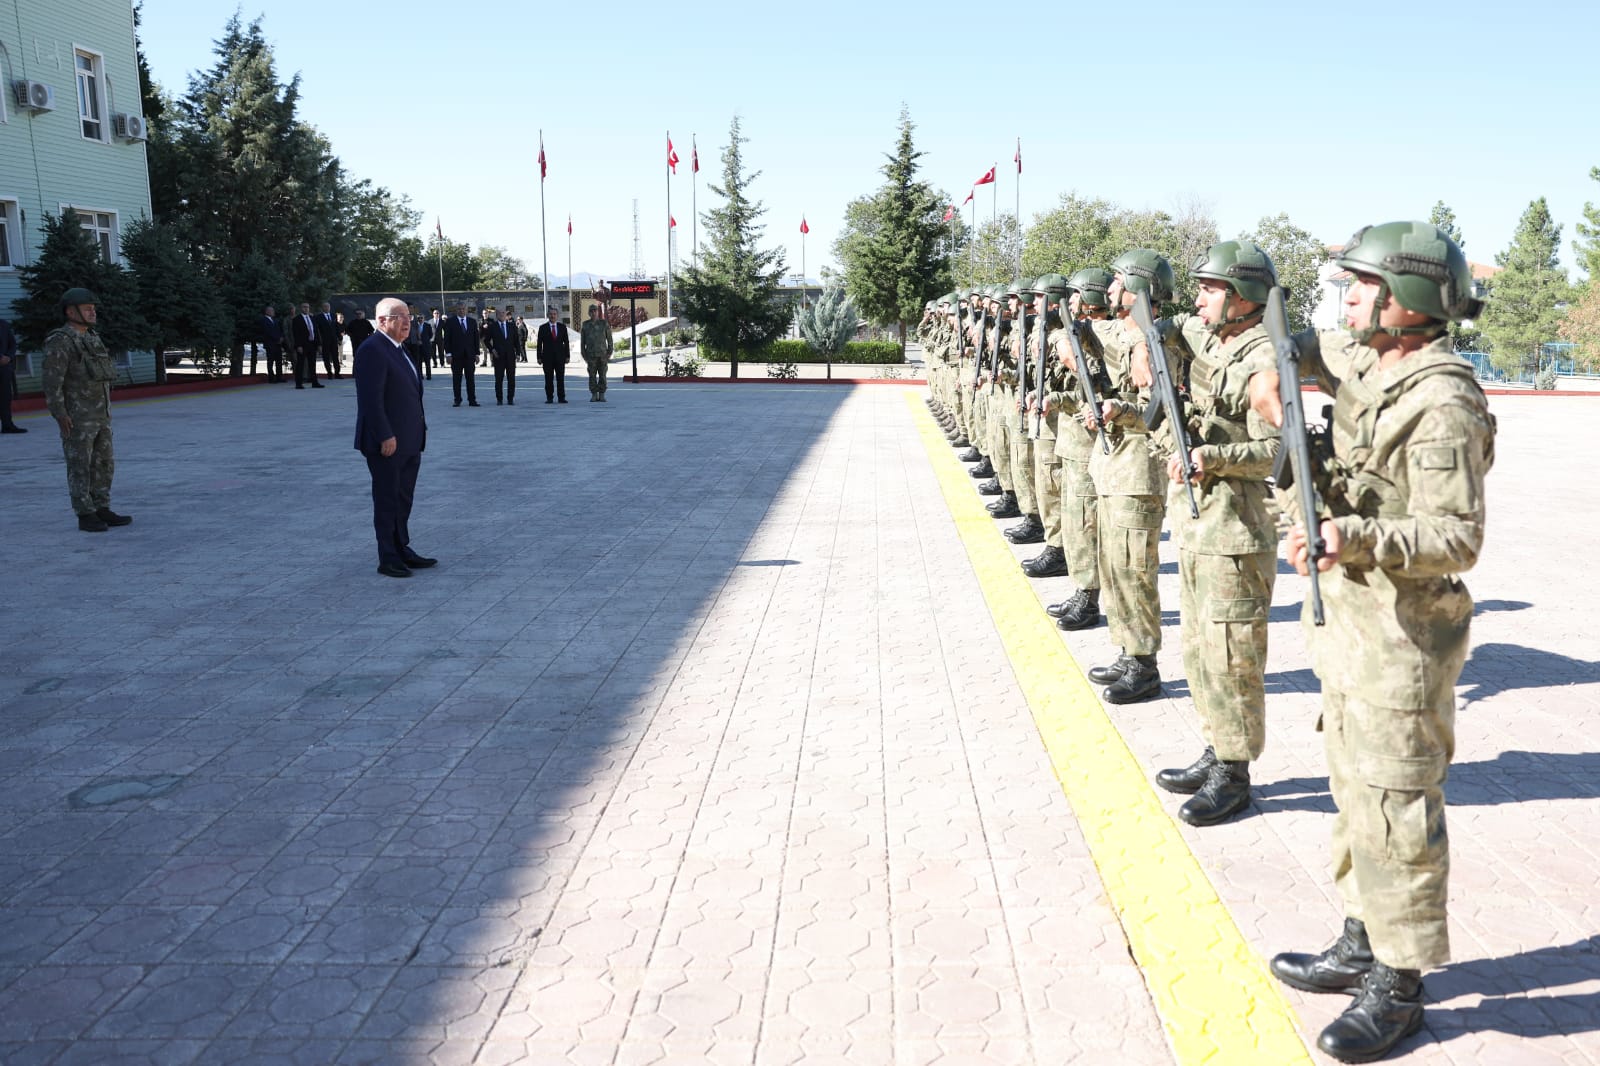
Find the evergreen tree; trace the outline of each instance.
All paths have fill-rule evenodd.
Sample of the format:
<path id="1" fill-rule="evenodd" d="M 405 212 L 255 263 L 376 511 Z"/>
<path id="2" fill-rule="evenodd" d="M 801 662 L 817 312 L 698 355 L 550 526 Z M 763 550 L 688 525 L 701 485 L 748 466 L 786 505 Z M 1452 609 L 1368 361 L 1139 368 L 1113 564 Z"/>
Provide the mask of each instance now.
<path id="1" fill-rule="evenodd" d="M 1429 221 L 1440 229 L 1456 243 L 1458 247 L 1465 248 L 1465 241 L 1457 224 L 1455 213 L 1442 199 L 1435 203 L 1430 213 Z"/>
<path id="2" fill-rule="evenodd" d="M 895 324 L 903 353 L 908 324 L 920 319 L 926 302 L 948 290 L 952 283 L 950 229 L 943 219 L 945 197 L 917 178 L 919 152 L 914 149 L 913 124 L 906 109 L 901 109 L 897 147 L 882 169 L 886 181 L 868 203 L 861 215 L 870 225 L 841 240 L 846 287 L 863 314 L 880 325 Z"/>
<path id="3" fill-rule="evenodd" d="M 1582 213 L 1584 219 L 1575 224 L 1575 230 L 1579 239 L 1574 241 L 1574 250 L 1578 258 L 1578 265 L 1586 272 L 1588 286 L 1592 289 L 1600 278 L 1600 206 L 1586 200 Z M 1600 167 L 1591 167 L 1590 179 L 1600 183 Z"/>
<path id="4" fill-rule="evenodd" d="M 797 314 L 797 326 L 802 336 L 811 348 L 823 356 L 828 365 L 828 375 L 831 379 L 831 361 L 855 335 L 860 316 L 844 285 L 836 282 L 828 285 L 817 301 L 802 308 Z"/>
<path id="5" fill-rule="evenodd" d="M 1453 323 L 1450 328 L 1453 349 L 1458 352 L 1477 352 L 1487 347 L 1480 331 L 1473 324 Z M 1453 210 L 1441 200 L 1436 202 L 1430 214 L 1429 221 L 1443 231 L 1460 247 L 1464 249 L 1466 244 Z"/>
<path id="6" fill-rule="evenodd" d="M 1023 247 L 1023 235 L 1015 215 L 1007 213 L 989 221 L 982 221 L 967 248 L 965 258 L 959 261 L 957 268 L 965 286 L 978 285 L 984 287 L 1008 283 L 1015 278 L 1019 247 Z M 1029 258 L 1024 250 L 1023 258 L 1025 271 Z"/>
<path id="7" fill-rule="evenodd" d="M 1542 197 L 1532 202 L 1523 214 L 1507 251 L 1496 254 L 1496 263 L 1503 269 L 1490 281 L 1488 304 L 1479 325 L 1492 346 L 1491 357 L 1496 367 L 1507 370 L 1537 369 L 1541 345 L 1556 338 L 1565 303 L 1572 297 L 1566 273 L 1558 261 L 1562 227 L 1552 221 L 1546 200 Z"/>
<path id="8" fill-rule="evenodd" d="M 351 253 L 344 287 L 351 292 L 376 292 L 402 289 L 410 262 L 421 257 L 422 241 L 413 234 L 421 220 L 421 214 L 410 206 L 409 199 L 364 180 L 347 184 L 341 202 L 341 228 L 348 235 Z"/>
<path id="9" fill-rule="evenodd" d="M 117 353 L 146 349 L 150 346 L 151 329 L 140 315 L 137 284 L 119 264 L 105 260 L 98 241 L 82 228 L 78 215 L 70 207 L 60 215 L 44 215 L 43 240 L 34 261 L 19 269 L 24 295 L 13 303 L 16 315 L 13 322 L 23 348 L 41 351 L 48 333 L 65 322 L 58 300 L 69 288 L 87 287 L 97 298 L 97 331 L 110 352 Z"/>
<path id="10" fill-rule="evenodd" d="M 758 351 L 783 335 L 791 319 L 790 309 L 777 298 L 786 263 L 782 251 L 757 246 L 765 228 L 759 222 L 765 207 L 749 197 L 748 188 L 760 173 L 745 174 L 742 162 L 740 122 L 736 115 L 730 123 L 729 143 L 722 152 L 723 182 L 709 189 L 725 201 L 701 215 L 709 237 L 697 264 L 679 272 L 673 281 L 682 314 L 699 327 L 703 344 L 713 352 L 731 359 L 730 377 L 737 378 L 740 354 Z"/>
<path id="11" fill-rule="evenodd" d="M 1272 259 L 1280 285 L 1287 289 L 1286 311 L 1291 330 L 1300 331 L 1310 327 L 1312 314 L 1320 297 L 1319 270 L 1329 257 L 1326 246 L 1308 232 L 1294 225 L 1284 212 L 1274 216 L 1261 219 L 1253 233 L 1246 234 L 1243 238 L 1256 242 Z"/>
<path id="12" fill-rule="evenodd" d="M 137 285 L 140 315 L 151 327 L 150 343 L 156 355 L 157 381 L 166 380 L 164 353 L 170 349 L 188 349 L 197 353 L 226 350 L 232 339 L 232 317 L 219 313 L 220 298 L 216 287 L 192 259 L 188 249 L 192 246 L 180 237 L 177 227 L 161 225 L 141 218 L 126 228 L 121 247 Z"/>
<path id="13" fill-rule="evenodd" d="M 229 276 L 227 284 L 222 290 L 230 322 L 233 339 L 231 373 L 237 375 L 243 373 L 243 348 L 248 343 L 259 343 L 262 339 L 260 325 L 264 307 L 271 305 L 281 316 L 290 312 L 293 306 L 285 279 L 262 255 L 250 252 Z"/>

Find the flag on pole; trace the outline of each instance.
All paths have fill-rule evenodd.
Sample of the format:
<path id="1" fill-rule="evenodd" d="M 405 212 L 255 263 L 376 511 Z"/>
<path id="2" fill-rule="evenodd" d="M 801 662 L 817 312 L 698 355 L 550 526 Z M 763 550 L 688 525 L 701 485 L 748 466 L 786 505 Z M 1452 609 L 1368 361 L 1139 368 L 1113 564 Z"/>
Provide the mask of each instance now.
<path id="1" fill-rule="evenodd" d="M 986 173 L 974 182 L 974 187 L 995 182 L 996 178 L 996 168 L 992 166 Z"/>
<path id="2" fill-rule="evenodd" d="M 954 216 L 957 208 L 953 205 L 947 206 L 947 208 L 943 216 L 942 221 L 950 221 Z"/>
<path id="3" fill-rule="evenodd" d="M 803 216 L 799 232 L 804 235 L 809 233 L 809 228 L 806 220 Z"/>
<path id="4" fill-rule="evenodd" d="M 975 185 L 974 189 L 970 191 L 968 197 L 962 202 L 961 206 L 964 206 L 974 199 L 975 191 Z"/>
<path id="5" fill-rule="evenodd" d="M 540 168 L 542 181 L 546 179 L 547 175 L 547 165 L 545 152 L 541 138 L 538 160 Z"/>
<path id="6" fill-rule="evenodd" d="M 667 163 L 673 174 L 675 174 L 679 158 L 674 148 L 670 137 L 668 137 L 667 144 Z"/>
<path id="7" fill-rule="evenodd" d="M 699 169 L 697 145 L 692 144 L 692 173 L 698 173 Z"/>
<path id="8" fill-rule="evenodd" d="M 437 215 L 436 217 L 436 233 L 440 241 L 445 240 L 442 232 L 442 223 Z"/>
<path id="9" fill-rule="evenodd" d="M 569 217 L 567 225 L 567 232 L 569 236 L 573 233 L 572 225 L 572 221 L 569 213 Z"/>
<path id="10" fill-rule="evenodd" d="M 1016 164 L 1018 174 L 1022 173 L 1022 162 L 1020 150 L 1020 137 L 1017 142 L 1017 146 L 1016 153 L 1014 157 L 1014 161 Z"/>
<path id="11" fill-rule="evenodd" d="M 669 215 L 669 229 L 675 228 L 677 224 L 675 218 Z"/>

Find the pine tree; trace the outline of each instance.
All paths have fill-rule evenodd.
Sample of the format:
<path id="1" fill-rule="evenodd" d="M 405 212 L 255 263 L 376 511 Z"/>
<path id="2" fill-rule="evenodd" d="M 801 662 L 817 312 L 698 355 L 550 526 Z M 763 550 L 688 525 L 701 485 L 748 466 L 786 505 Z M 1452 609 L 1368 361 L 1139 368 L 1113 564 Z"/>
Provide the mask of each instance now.
<path id="1" fill-rule="evenodd" d="M 1455 213 L 1443 200 L 1438 200 L 1430 211 L 1430 222 L 1439 228 L 1456 243 L 1458 247 L 1465 248 L 1465 241 L 1457 224 Z"/>
<path id="2" fill-rule="evenodd" d="M 878 324 L 895 324 L 903 353 L 908 324 L 920 319 L 927 301 L 947 291 L 953 283 L 949 227 L 942 220 L 946 199 L 917 177 L 919 153 L 914 146 L 914 126 L 906 109 L 901 110 L 896 148 L 882 168 L 886 181 L 868 202 L 861 216 L 868 224 L 865 229 L 842 241 L 846 287 L 864 315 Z"/>
<path id="3" fill-rule="evenodd" d="M 723 205 L 701 214 L 708 237 L 698 264 L 682 270 L 673 279 L 682 314 L 699 327 L 703 344 L 714 353 L 731 358 L 730 377 L 737 378 L 740 354 L 758 351 L 783 335 L 791 319 L 791 311 L 777 297 L 786 262 L 781 251 L 757 246 L 765 228 L 759 222 L 765 207 L 749 197 L 748 187 L 760 174 L 744 172 L 741 147 L 748 140 L 742 136 L 737 115 L 730 122 L 729 142 L 722 152 L 723 182 L 708 188 L 723 199 Z"/>
<path id="4" fill-rule="evenodd" d="M 831 364 L 833 359 L 855 335 L 859 319 L 858 311 L 843 284 L 834 282 L 825 289 L 818 301 L 801 309 L 797 317 L 797 325 L 802 336 L 811 348 L 823 356 L 828 365 L 828 375 L 831 379 Z"/>
<path id="5" fill-rule="evenodd" d="M 1330 256 L 1324 244 L 1308 232 L 1294 225 L 1284 212 L 1276 216 L 1260 219 L 1254 232 L 1244 236 L 1259 245 L 1273 261 L 1279 284 L 1287 289 L 1286 311 L 1291 330 L 1297 331 L 1309 328 L 1311 315 L 1320 297 L 1319 270 Z"/>
<path id="6" fill-rule="evenodd" d="M 229 276 L 227 285 L 222 290 L 226 308 L 232 317 L 231 328 L 233 340 L 231 373 L 237 375 L 243 373 L 243 351 L 245 344 L 261 341 L 260 325 L 264 307 L 271 305 L 281 315 L 288 313 L 292 306 L 287 283 L 265 257 L 256 253 L 249 253 Z"/>
<path id="7" fill-rule="evenodd" d="M 1565 303 L 1572 297 L 1566 274 L 1558 261 L 1562 227 L 1552 221 L 1546 200 L 1542 197 L 1532 202 L 1523 214 L 1508 249 L 1496 255 L 1496 264 L 1503 268 L 1489 283 L 1489 298 L 1480 326 L 1492 346 L 1491 357 L 1495 366 L 1506 370 L 1537 369 L 1541 345 L 1556 339 Z"/>
<path id="8" fill-rule="evenodd" d="M 95 238 L 81 227 L 79 217 L 70 207 L 60 215 L 45 215 L 43 222 L 43 240 L 34 261 L 18 270 L 25 295 L 13 302 L 17 317 L 12 321 L 24 348 L 41 351 L 47 334 L 65 322 L 59 300 L 70 287 L 88 288 L 97 298 L 97 331 L 110 352 L 119 353 L 149 348 L 151 330 L 140 314 L 137 284 L 120 265 L 106 260 Z"/>
<path id="9" fill-rule="evenodd" d="M 180 237 L 178 227 L 161 225 L 141 218 L 127 227 L 121 246 L 137 285 L 140 315 L 151 327 L 150 343 L 156 355 L 157 381 L 166 380 L 164 353 L 170 349 L 188 349 L 196 353 L 225 350 L 232 340 L 231 318 L 217 314 L 220 302 L 217 288 L 193 260 L 188 249 L 193 246 Z"/>
<path id="10" fill-rule="evenodd" d="M 1588 286 L 1593 288 L 1600 279 L 1600 206 L 1586 200 L 1582 213 L 1584 219 L 1574 224 L 1578 239 L 1572 243 L 1581 268 L 1586 272 Z M 1600 167 L 1591 167 L 1590 180 L 1600 182 Z"/>
<path id="11" fill-rule="evenodd" d="M 1436 202 L 1430 213 L 1429 221 L 1440 229 L 1456 243 L 1458 247 L 1465 248 L 1466 243 L 1456 220 L 1455 213 L 1443 200 Z M 1475 326 L 1461 323 L 1451 323 L 1450 330 L 1453 349 L 1458 352 L 1475 352 L 1485 347 L 1484 339 L 1481 333 Z"/>

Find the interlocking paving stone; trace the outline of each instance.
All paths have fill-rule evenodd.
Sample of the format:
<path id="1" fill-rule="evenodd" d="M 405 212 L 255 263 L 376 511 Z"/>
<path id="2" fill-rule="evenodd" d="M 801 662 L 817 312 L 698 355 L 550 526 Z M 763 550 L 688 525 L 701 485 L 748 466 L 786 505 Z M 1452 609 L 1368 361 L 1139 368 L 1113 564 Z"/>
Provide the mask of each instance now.
<path id="1" fill-rule="evenodd" d="M 354 401 L 346 381 L 312 394 L 261 388 L 117 408 L 117 503 L 136 523 L 92 538 L 71 527 L 58 450 L 39 432 L 0 448 L 9 547 L 32 568 L 7 609 L 25 620 L 0 667 L 0 1061 L 218 1063 L 1161 1063 L 1174 1056 L 1080 828 L 1053 776 L 1020 681 L 938 483 L 901 388 L 614 386 L 610 405 L 452 410 L 435 380 L 414 536 L 442 564 L 403 583 L 375 576 L 364 468 L 348 446 Z M 1484 559 L 1467 580 L 1479 601 L 1450 786 L 1455 963 L 1429 976 L 1429 1022 L 1407 1062 L 1600 1062 L 1600 905 L 1595 900 L 1600 645 L 1586 619 L 1600 584 L 1570 532 L 1600 523 L 1571 430 L 1549 415 L 1600 415 L 1596 400 L 1494 399 L 1501 430 Z M 1280 574 L 1272 613 L 1268 752 L 1257 766 L 1257 813 L 1212 831 L 1177 828 L 1255 956 L 1326 943 L 1339 917 L 1325 866 L 1328 797 L 1297 605 L 1304 582 Z M 1178 654 L 1174 549 L 1163 543 L 1167 699 L 1108 712 L 1144 774 L 1192 756 L 1200 741 Z M 185 775 L 172 793 L 73 812 L 67 795 L 107 778 Z M 1311 1039 L 1341 1003 L 1288 992 L 1303 1036 Z M 1082 665 L 1106 655 L 1103 629 L 1059 638 Z M 1044 603 L 1063 598 L 1070 578 L 1031 583 Z M 94 642 L 84 643 L 83 605 L 95 606 Z"/>

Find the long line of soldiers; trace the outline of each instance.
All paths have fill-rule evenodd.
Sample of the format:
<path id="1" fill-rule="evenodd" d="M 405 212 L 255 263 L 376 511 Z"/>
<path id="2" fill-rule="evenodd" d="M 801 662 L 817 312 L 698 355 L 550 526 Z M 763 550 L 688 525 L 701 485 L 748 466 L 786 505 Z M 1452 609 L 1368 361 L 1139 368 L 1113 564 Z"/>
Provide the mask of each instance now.
<path id="1" fill-rule="evenodd" d="M 1305 608 L 1308 641 L 1323 690 L 1323 730 L 1334 802 L 1333 867 L 1346 912 L 1343 934 L 1321 954 L 1283 953 L 1271 960 L 1275 976 L 1298 989 L 1355 995 L 1354 1003 L 1318 1038 L 1321 1049 L 1344 1062 L 1373 1062 L 1422 1026 L 1422 969 L 1448 961 L 1446 911 L 1448 860 L 1443 785 L 1454 747 L 1454 685 L 1465 659 L 1472 601 L 1457 575 L 1476 562 L 1484 527 L 1484 476 L 1493 460 L 1494 421 L 1469 366 L 1452 353 L 1446 327 L 1479 311 L 1466 258 L 1450 237 L 1428 223 L 1401 222 L 1363 228 L 1337 258 L 1353 279 L 1343 301 L 1348 329 L 1289 336 L 1271 257 L 1250 241 L 1221 241 L 1196 260 L 1195 312 L 1152 322 L 1149 308 L 1174 299 L 1173 268 L 1152 249 L 1131 249 L 1110 265 L 948 295 L 930 306 L 918 333 L 928 355 L 930 405 L 986 494 L 994 517 L 1023 519 L 1004 533 L 1014 544 L 1044 543 L 1021 567 L 1031 577 L 1071 574 L 1076 593 L 1046 608 L 1064 631 L 1095 628 L 1103 605 L 1116 659 L 1087 671 L 1109 703 L 1132 703 L 1160 695 L 1159 540 L 1167 517 L 1178 547 L 1183 661 L 1207 746 L 1192 764 L 1158 773 L 1161 788 L 1189 796 L 1178 816 L 1195 827 L 1219 824 L 1250 807 L 1250 765 L 1265 747 L 1265 664 L 1281 511 L 1287 513 L 1287 561 L 1316 580 Z M 1278 457 L 1287 396 L 1297 447 L 1320 514 L 1310 527 Z M 1327 434 L 1307 436 L 1298 400 L 1302 374 L 1335 398 Z"/>

